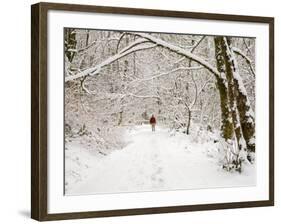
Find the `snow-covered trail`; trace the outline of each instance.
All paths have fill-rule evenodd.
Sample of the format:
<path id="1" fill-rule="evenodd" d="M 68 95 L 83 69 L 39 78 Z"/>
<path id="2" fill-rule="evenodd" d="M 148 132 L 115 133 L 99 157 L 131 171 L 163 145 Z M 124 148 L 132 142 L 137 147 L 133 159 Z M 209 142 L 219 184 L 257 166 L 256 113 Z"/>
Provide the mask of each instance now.
<path id="1" fill-rule="evenodd" d="M 242 174 L 225 172 L 217 165 L 217 159 L 207 155 L 211 144 L 198 144 L 191 141 L 189 136 L 179 133 L 172 137 L 166 128 L 156 128 L 156 132 L 152 132 L 150 126 L 144 125 L 128 132 L 127 137 L 130 142 L 126 147 L 121 150 L 117 150 L 105 157 L 94 160 L 94 164 L 88 169 L 89 177 L 68 190 L 67 194 L 72 195 L 103 193 L 132 192 L 142 191 L 187 189 L 220 187 L 243 186 L 247 186 L 255 184 L 254 168 L 251 167 Z"/>

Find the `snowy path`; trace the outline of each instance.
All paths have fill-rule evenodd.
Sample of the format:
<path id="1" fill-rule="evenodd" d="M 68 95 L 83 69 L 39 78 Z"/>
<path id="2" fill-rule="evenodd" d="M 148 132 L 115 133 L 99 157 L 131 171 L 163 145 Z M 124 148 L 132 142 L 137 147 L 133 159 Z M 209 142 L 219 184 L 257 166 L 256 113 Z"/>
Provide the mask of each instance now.
<path id="1" fill-rule="evenodd" d="M 238 186 L 247 186 L 255 184 L 255 177 L 254 168 L 250 167 L 242 174 L 225 172 L 217 165 L 217 159 L 213 158 L 207 153 L 213 145 L 207 144 L 197 144 L 192 142 L 189 136 L 179 133 L 172 137 L 167 129 L 157 129 L 153 134 L 149 126 L 141 126 L 134 130 L 127 133 L 130 142 L 124 149 L 116 151 L 105 157 L 96 159 L 89 169 L 89 177 L 68 190 L 67 194 L 74 195 L 80 194 L 103 193 L 130 192 L 160 190 L 192 189 L 197 188 L 225 187 Z"/>

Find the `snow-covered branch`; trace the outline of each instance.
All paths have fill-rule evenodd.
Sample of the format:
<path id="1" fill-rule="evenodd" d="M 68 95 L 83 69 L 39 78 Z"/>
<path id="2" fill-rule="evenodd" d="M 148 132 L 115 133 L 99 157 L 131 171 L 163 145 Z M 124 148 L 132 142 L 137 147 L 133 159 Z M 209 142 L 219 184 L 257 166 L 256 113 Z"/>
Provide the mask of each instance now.
<path id="1" fill-rule="evenodd" d="M 149 34 L 145 33 L 137 33 L 129 32 L 129 34 L 138 36 L 144 38 L 145 38 L 156 44 L 173 52 L 183 56 L 193 61 L 194 61 L 203 66 L 213 74 L 218 77 L 219 77 L 219 73 L 216 68 L 200 57 L 194 54 L 187 50 L 186 50 L 174 45 L 155 37 Z"/>
<path id="2" fill-rule="evenodd" d="M 95 45 L 97 41 L 96 40 L 94 41 L 86 46 L 86 47 L 81 48 L 76 50 L 78 53 L 82 53 L 89 49 L 90 48 L 94 45 Z"/>
<path id="3" fill-rule="evenodd" d="M 165 76 L 170 74 L 173 73 L 180 71 L 197 70 L 204 68 L 203 66 L 195 66 L 193 67 L 179 67 L 175 69 L 169 71 L 163 72 L 157 75 L 152 76 L 148 78 L 138 79 L 131 82 L 131 83 L 140 82 L 150 81 L 151 80 Z"/>
<path id="4" fill-rule="evenodd" d="M 250 58 L 246 56 L 247 55 L 243 53 L 240 49 L 233 47 L 232 48 L 233 52 L 239 55 L 244 59 L 246 60 L 247 64 L 248 64 L 251 71 L 255 78 L 255 71 L 252 64 L 253 64 Z"/>
<path id="5" fill-rule="evenodd" d="M 193 53 L 195 50 L 205 38 L 205 36 L 202 36 L 202 37 L 192 48 L 190 52 Z"/>
<path id="6" fill-rule="evenodd" d="M 117 60 L 122 58 L 131 53 L 136 52 L 142 50 L 149 49 L 153 48 L 157 46 L 156 44 L 150 44 L 152 43 L 148 44 L 146 44 L 143 46 L 136 46 L 130 49 L 125 51 L 121 50 L 121 54 L 120 52 L 108 58 L 96 66 L 93 67 L 85 70 L 77 74 L 71 76 L 67 76 L 65 79 L 65 83 L 66 82 L 76 79 L 81 78 L 85 76 L 91 75 L 92 76 L 98 74 L 101 70 L 103 68 Z"/>
<path id="7" fill-rule="evenodd" d="M 72 76 L 69 76 L 65 78 L 65 82 L 79 78 L 80 78 L 87 75 L 94 75 L 99 73 L 101 69 L 102 68 L 123 57 L 131 53 L 141 50 L 149 49 L 153 47 L 160 46 L 165 48 L 175 53 L 176 53 L 196 62 L 204 67 L 217 77 L 219 76 L 219 72 L 213 66 L 203 59 L 192 53 L 187 50 L 183 49 L 153 36 L 145 33 L 127 33 L 129 34 L 138 36 L 146 39 L 153 43 L 153 45 L 150 45 L 138 46 L 145 42 L 142 41 L 144 40 L 137 40 L 119 52 L 117 54 L 110 57 L 98 65 L 92 68 L 87 69 L 82 72 Z M 134 47 L 131 46 L 134 45 Z"/>
<path id="8" fill-rule="evenodd" d="M 200 44 L 205 38 L 205 36 L 203 36 L 197 43 L 192 46 L 191 45 L 191 49 L 190 52 L 193 53 L 194 51 Z M 179 63 L 186 59 L 186 57 L 183 57 L 181 58 L 175 62 L 175 64 Z"/>
<path id="9" fill-rule="evenodd" d="M 127 93 L 129 94 L 124 94 L 124 97 L 129 97 L 129 96 L 137 98 L 155 98 L 160 99 L 160 97 L 156 95 L 138 95 L 131 93 Z"/>
<path id="10" fill-rule="evenodd" d="M 142 39 L 139 39 L 135 41 L 131 44 L 124 48 L 118 52 L 116 52 L 120 54 L 125 52 L 129 50 L 138 45 L 149 42 L 149 41 L 146 40 L 146 39 L 140 38 Z"/>

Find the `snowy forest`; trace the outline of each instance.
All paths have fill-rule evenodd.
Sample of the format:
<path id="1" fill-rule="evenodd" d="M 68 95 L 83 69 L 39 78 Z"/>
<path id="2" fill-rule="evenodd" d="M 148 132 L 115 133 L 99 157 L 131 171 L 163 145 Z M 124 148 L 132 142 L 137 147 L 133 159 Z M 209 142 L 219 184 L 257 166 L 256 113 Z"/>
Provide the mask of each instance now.
<path id="1" fill-rule="evenodd" d="M 64 187 L 66 195 L 171 190 L 245 186 L 255 185 L 256 178 L 255 157 L 255 38 L 164 33 L 155 33 L 64 28 L 65 122 L 65 180 Z M 156 118 L 155 131 L 151 130 L 151 119 L 152 115 Z"/>

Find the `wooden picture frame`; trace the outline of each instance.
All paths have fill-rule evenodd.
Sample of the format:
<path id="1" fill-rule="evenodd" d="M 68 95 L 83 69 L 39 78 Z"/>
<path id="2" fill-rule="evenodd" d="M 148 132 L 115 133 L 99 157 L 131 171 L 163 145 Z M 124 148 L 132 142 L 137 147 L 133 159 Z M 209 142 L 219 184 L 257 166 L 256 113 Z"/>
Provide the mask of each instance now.
<path id="1" fill-rule="evenodd" d="M 74 219 L 117 216 L 180 212 L 238 208 L 269 206 L 274 206 L 274 18 L 268 17 L 230 15 L 195 12 L 170 11 L 146 9 L 110 7 L 83 5 L 48 3 L 39 3 L 31 6 L 31 38 L 32 42 L 31 47 L 31 119 L 31 133 L 32 137 L 31 146 L 31 178 L 31 218 L 41 221 L 68 219 Z M 48 68 L 47 64 L 48 58 L 47 52 L 48 46 L 48 14 L 49 10 L 60 11 L 90 13 L 118 14 L 136 16 L 153 16 L 171 18 L 179 18 L 198 19 L 214 21 L 241 22 L 265 24 L 269 25 L 269 90 L 269 159 L 268 200 L 244 201 L 240 202 L 218 203 L 190 205 L 136 208 L 108 210 L 58 213 L 49 213 L 48 210 L 48 115 Z"/>

